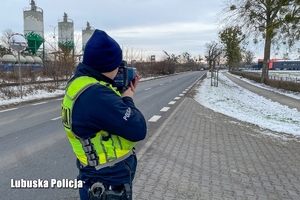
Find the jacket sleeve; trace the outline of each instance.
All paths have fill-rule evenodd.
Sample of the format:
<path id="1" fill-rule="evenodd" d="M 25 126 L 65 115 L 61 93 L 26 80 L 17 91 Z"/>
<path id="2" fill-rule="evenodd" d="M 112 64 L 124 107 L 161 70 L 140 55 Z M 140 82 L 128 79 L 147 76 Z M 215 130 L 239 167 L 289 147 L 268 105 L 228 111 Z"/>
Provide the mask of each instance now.
<path id="1" fill-rule="evenodd" d="M 111 134 L 119 135 L 124 138 L 133 142 L 136 142 L 144 139 L 146 135 L 147 129 L 146 121 L 143 115 L 135 106 L 133 101 L 131 97 L 126 97 L 122 98 L 116 94 L 111 90 L 105 87 L 97 86 L 92 86 L 79 96 L 77 101 L 74 106 L 73 113 L 73 129 L 76 134 L 80 137 L 89 137 L 99 131 L 104 130 Z"/>

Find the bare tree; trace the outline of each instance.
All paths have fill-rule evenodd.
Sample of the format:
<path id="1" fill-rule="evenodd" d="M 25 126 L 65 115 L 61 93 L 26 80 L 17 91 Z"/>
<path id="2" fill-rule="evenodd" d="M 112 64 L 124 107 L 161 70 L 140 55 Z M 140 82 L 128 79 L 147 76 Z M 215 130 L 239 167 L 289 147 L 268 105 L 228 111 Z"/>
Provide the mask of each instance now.
<path id="1" fill-rule="evenodd" d="M 183 63 L 188 64 L 191 62 L 192 58 L 191 54 L 190 53 L 186 51 L 187 52 L 182 52 L 181 54 Z"/>
<path id="2" fill-rule="evenodd" d="M 205 56 L 206 59 L 209 64 L 209 66 L 211 74 L 211 86 L 217 86 L 218 84 L 218 75 L 215 75 L 218 74 L 218 70 L 215 74 L 215 67 L 217 62 L 220 62 L 220 59 L 223 52 L 224 51 L 221 44 L 214 41 L 209 42 L 211 43 L 206 43 L 207 52 Z M 215 80 L 216 82 L 212 81 Z"/>
<path id="3" fill-rule="evenodd" d="M 197 61 L 198 60 L 200 63 L 203 59 L 204 60 L 201 56 L 202 55 L 198 55 Z"/>
<path id="4" fill-rule="evenodd" d="M 163 50 L 163 51 L 167 57 L 166 60 L 168 64 L 168 73 L 171 74 L 175 72 L 175 64 L 179 62 L 178 61 L 180 57 L 180 55 L 177 55 L 177 56 L 174 54 L 169 55 L 166 51 Z"/>
<path id="5" fill-rule="evenodd" d="M 208 61 L 209 67 L 210 68 L 212 72 L 215 68 L 216 63 L 220 61 L 220 57 L 222 54 L 224 52 L 222 47 L 221 44 L 214 41 L 209 42 L 211 43 L 206 43 L 206 54 L 205 56 L 207 63 Z"/>
<path id="6" fill-rule="evenodd" d="M 11 49 L 5 47 L 1 45 L 0 46 L 0 57 L 4 56 L 6 54 L 11 54 Z"/>
<path id="7" fill-rule="evenodd" d="M 245 61 L 247 65 L 251 65 L 253 62 L 254 57 L 254 53 L 249 50 L 245 52 L 244 57 Z"/>
<path id="8" fill-rule="evenodd" d="M 3 31 L 1 37 L 0 36 L 1 40 L 2 41 L 0 41 L 2 45 L 2 46 L 7 48 L 9 47 L 8 42 L 8 40 L 14 32 L 10 29 L 7 29 Z"/>
<path id="9" fill-rule="evenodd" d="M 270 58 L 271 47 L 272 43 L 276 42 L 275 37 L 279 38 L 279 35 L 283 33 L 282 27 L 286 21 L 285 17 L 289 14 L 291 10 L 290 7 L 294 4 L 299 4 L 298 1 L 292 0 L 227 0 L 226 4 L 226 8 L 221 16 L 223 17 L 221 21 L 227 24 L 233 24 L 241 26 L 246 34 L 248 36 L 252 35 L 256 38 L 261 37 L 264 39 L 264 60 L 261 79 L 261 82 L 264 82 L 268 77 L 268 65 Z"/>
<path id="10" fill-rule="evenodd" d="M 138 60 L 140 57 L 141 59 L 142 51 L 135 50 L 134 47 L 126 46 L 122 46 L 123 59 L 127 61 L 129 63 L 130 63 L 135 60 Z"/>

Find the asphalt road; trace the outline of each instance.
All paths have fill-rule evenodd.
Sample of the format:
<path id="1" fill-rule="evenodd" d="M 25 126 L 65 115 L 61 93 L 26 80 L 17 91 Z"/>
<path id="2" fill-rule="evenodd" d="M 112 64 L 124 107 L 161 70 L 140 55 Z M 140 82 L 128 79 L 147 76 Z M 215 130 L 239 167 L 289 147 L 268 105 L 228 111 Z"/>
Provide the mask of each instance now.
<path id="1" fill-rule="evenodd" d="M 0 110 L 0 182 L 0 199 L 74 199 L 78 198 L 78 192 L 76 189 L 60 188 L 56 184 L 52 189 L 51 180 L 63 181 L 63 179 L 73 180 L 76 178 L 78 171 L 75 165 L 75 156 L 65 135 L 60 116 L 60 110 L 61 98 L 52 100 L 25 105 L 4 110 Z M 148 133 L 146 139 L 138 144 L 137 150 L 142 149 L 147 140 L 171 113 L 176 108 L 176 104 L 184 98 L 184 94 L 204 73 L 202 70 L 195 72 L 190 72 L 143 82 L 139 83 L 134 99 L 136 105 L 142 112 L 148 122 Z M 20 183 L 22 179 L 27 182 L 38 181 L 40 188 L 22 189 L 13 188 Z"/>

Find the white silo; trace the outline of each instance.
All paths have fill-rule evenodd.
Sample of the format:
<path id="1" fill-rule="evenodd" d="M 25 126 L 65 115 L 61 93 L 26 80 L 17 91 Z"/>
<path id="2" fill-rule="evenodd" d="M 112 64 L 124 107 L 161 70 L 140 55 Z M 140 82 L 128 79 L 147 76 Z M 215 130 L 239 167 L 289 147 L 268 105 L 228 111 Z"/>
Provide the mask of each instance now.
<path id="1" fill-rule="evenodd" d="M 90 38 L 94 32 L 95 29 L 92 27 L 91 27 L 89 22 L 87 22 L 87 25 L 85 29 L 83 30 L 82 31 L 82 50 L 84 51 L 85 46 L 87 42 Z"/>
<path id="2" fill-rule="evenodd" d="M 24 36 L 27 38 L 28 42 L 28 47 L 35 56 L 37 52 L 40 47 L 44 42 L 44 26 L 43 15 L 43 11 L 41 8 L 37 7 L 35 1 L 31 0 L 30 5 L 32 6 L 29 8 L 24 8 L 23 12 L 24 24 Z"/>
<path id="3" fill-rule="evenodd" d="M 33 56 L 34 62 L 36 65 L 41 65 L 42 63 L 42 61 L 40 57 L 36 56 L 34 58 Z"/>
<path id="4" fill-rule="evenodd" d="M 34 61 L 33 57 L 29 56 L 25 56 L 26 62 L 26 64 L 31 65 L 35 62 Z"/>
<path id="5" fill-rule="evenodd" d="M 21 54 L 20 57 L 20 64 L 25 64 L 26 61 L 25 56 L 24 58 Z M 18 60 L 18 58 L 15 59 Z"/>
<path id="6" fill-rule="evenodd" d="M 63 21 L 59 21 L 58 24 L 58 45 L 59 47 L 64 53 L 69 54 L 72 49 L 73 51 L 74 47 L 74 25 L 73 20 L 69 19 L 66 13 L 64 13 Z"/>
<path id="7" fill-rule="evenodd" d="M 15 58 L 16 57 L 10 54 L 7 54 L 3 56 L 2 59 L 2 63 L 5 64 L 12 64 L 12 65 L 16 63 L 17 59 Z"/>

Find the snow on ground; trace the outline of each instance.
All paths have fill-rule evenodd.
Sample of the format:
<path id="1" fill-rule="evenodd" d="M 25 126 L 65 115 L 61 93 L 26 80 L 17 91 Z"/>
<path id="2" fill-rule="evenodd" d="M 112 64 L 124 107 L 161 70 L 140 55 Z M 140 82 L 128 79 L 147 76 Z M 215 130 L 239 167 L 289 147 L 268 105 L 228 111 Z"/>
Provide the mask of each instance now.
<path id="1" fill-rule="evenodd" d="M 56 97 L 64 94 L 64 91 L 58 89 L 52 92 L 48 92 L 44 90 L 38 90 L 33 94 L 29 96 L 23 96 L 22 99 L 19 97 L 13 98 L 8 100 L 1 98 L 0 99 L 0 106 L 7 105 L 9 105 L 16 104 L 33 100 L 45 99 L 47 98 Z"/>
<path id="2" fill-rule="evenodd" d="M 195 98 L 199 103 L 215 111 L 237 119 L 243 121 L 257 125 L 262 128 L 284 133 L 300 136 L 300 112 L 296 109 L 291 109 L 284 105 L 272 101 L 251 92 L 237 85 L 231 81 L 223 74 L 219 72 L 219 83 L 218 87 L 211 86 L 211 81 L 210 77 L 205 78 L 198 89 Z M 242 80 L 244 80 L 252 84 L 278 92 L 300 99 L 300 95 L 295 93 L 291 95 L 291 93 L 273 89 L 261 84 L 258 84 L 243 78 Z"/>
<path id="3" fill-rule="evenodd" d="M 5 99 L 3 93 L 2 95 L 0 90 L 0 106 L 10 105 L 17 104 L 28 101 L 35 100 L 45 99 L 53 97 L 62 96 L 64 93 L 64 85 L 62 85 L 58 87 L 61 89 L 59 89 L 53 90 L 52 88 L 51 93 L 48 89 L 47 91 L 45 90 L 35 89 L 33 93 L 29 95 L 23 95 L 22 99 L 19 97 L 17 97 L 9 99 Z M 143 78 L 139 81 L 143 81 L 150 80 L 156 78 L 160 78 L 158 77 L 151 77 L 147 78 Z M 24 86 L 23 84 L 22 89 L 24 94 L 24 91 L 28 90 L 27 86 Z M 15 90 L 19 90 L 19 86 L 18 87 L 14 87 L 11 89 Z"/>
<path id="4" fill-rule="evenodd" d="M 246 82 L 261 88 L 265 89 L 282 94 L 296 99 L 300 99 L 300 93 L 293 92 L 291 91 L 287 91 L 280 89 L 274 88 L 264 84 L 265 83 L 258 83 L 252 80 L 246 79 L 245 78 L 241 79 L 240 78 L 241 77 L 236 75 L 230 74 L 231 75 L 236 77 Z M 299 76 L 298 74 L 300 74 L 300 72 L 298 72 L 297 71 L 297 76 L 299 80 Z M 275 74 L 275 72 L 272 73 Z"/>

